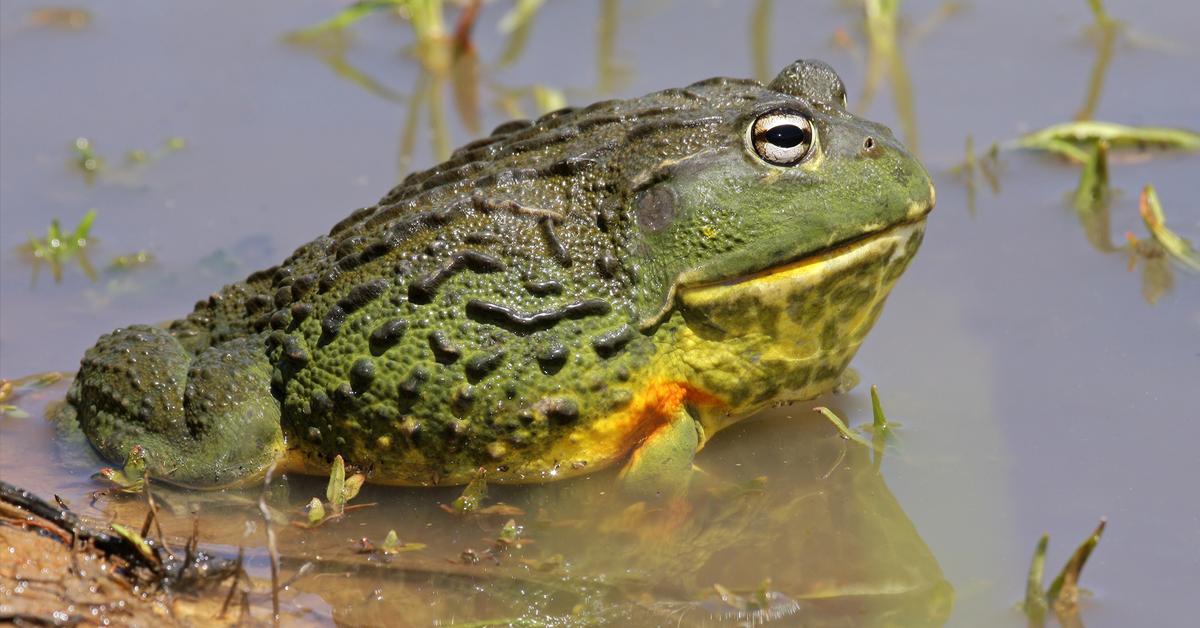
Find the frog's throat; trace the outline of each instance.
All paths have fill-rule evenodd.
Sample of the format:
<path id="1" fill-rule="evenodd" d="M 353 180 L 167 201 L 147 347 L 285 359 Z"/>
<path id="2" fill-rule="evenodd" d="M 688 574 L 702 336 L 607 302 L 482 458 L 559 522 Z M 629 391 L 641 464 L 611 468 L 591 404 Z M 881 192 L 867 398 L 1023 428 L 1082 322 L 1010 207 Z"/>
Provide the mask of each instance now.
<path id="1" fill-rule="evenodd" d="M 889 291 L 915 254 L 923 236 L 924 220 L 918 219 L 837 246 L 818 254 L 739 278 L 680 289 L 677 303 L 686 323 L 678 342 L 690 355 L 684 379 L 727 402 L 726 412 L 736 416 L 779 402 L 813 398 L 832 389 L 880 313 Z"/>

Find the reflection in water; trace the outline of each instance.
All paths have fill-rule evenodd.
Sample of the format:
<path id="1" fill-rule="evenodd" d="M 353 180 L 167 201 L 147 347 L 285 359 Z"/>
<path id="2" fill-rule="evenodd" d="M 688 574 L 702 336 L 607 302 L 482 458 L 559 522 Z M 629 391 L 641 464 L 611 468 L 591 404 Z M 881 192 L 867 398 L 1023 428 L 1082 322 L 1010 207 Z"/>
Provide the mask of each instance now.
<path id="1" fill-rule="evenodd" d="M 753 60 L 753 77 L 765 84 L 771 81 L 774 75 L 774 71 L 769 58 L 773 0 L 757 0 L 751 13 L 749 41 L 751 45 L 751 56 Z"/>
<path id="2" fill-rule="evenodd" d="M 892 88 L 893 102 L 899 120 L 904 143 L 914 155 L 920 156 L 914 96 L 900 41 L 900 0 L 862 0 L 863 10 L 862 30 L 866 39 L 866 77 L 858 100 L 854 107 L 855 112 L 861 115 L 869 109 L 882 82 L 887 79 Z M 947 19 L 962 10 L 963 3 L 948 1 L 942 4 L 910 34 L 909 43 L 915 43 L 926 37 L 935 30 Z M 855 44 L 843 30 L 834 33 L 834 42 L 857 58 Z"/>
<path id="3" fill-rule="evenodd" d="M 1090 73 L 1086 95 L 1082 107 L 1074 114 L 1074 119 L 1078 121 L 1092 119 L 1096 110 L 1111 60 L 1117 33 L 1120 27 L 1119 23 L 1109 18 L 1104 14 L 1098 14 L 1094 25 L 1097 50 L 1097 56 Z"/>
<path id="4" fill-rule="evenodd" d="M 973 135 L 968 134 L 966 141 L 965 160 L 951 168 L 950 172 L 965 184 L 967 196 L 967 211 L 973 218 L 976 214 L 977 174 L 981 176 L 987 184 L 993 196 L 998 195 L 1000 190 L 999 181 L 999 173 L 1002 165 L 999 156 L 999 145 L 994 143 L 982 157 L 977 157 L 974 145 Z"/>
<path id="5" fill-rule="evenodd" d="M 405 52 L 415 63 L 417 74 L 412 91 L 404 95 L 351 64 L 346 57 L 350 45 L 346 28 L 369 12 L 392 5 L 384 2 L 374 8 L 360 9 L 361 3 L 352 6 L 333 18 L 313 27 L 288 34 L 284 41 L 312 51 L 340 77 L 378 97 L 405 106 L 398 156 L 398 181 L 410 171 L 419 133 L 424 126 L 429 127 L 431 151 L 438 162 L 450 158 L 452 142 L 442 97 L 449 86 L 458 120 L 471 136 L 478 135 L 482 128 L 481 88 L 487 88 L 497 111 L 505 118 L 527 118 L 522 102 L 529 102 L 537 113 L 546 113 L 563 107 L 567 103 L 561 90 L 538 84 L 520 87 L 502 86 L 489 76 L 492 72 L 516 63 L 524 52 L 537 13 L 544 0 L 518 0 L 511 11 L 500 20 L 499 27 L 509 38 L 497 61 L 489 66 L 481 61 L 471 36 L 481 4 L 475 0 L 460 6 L 453 33 L 446 34 L 442 2 L 426 2 L 399 15 L 410 25 L 415 42 Z M 611 95 L 628 74 L 614 60 L 620 14 L 619 0 L 602 0 L 597 27 L 597 92 L 602 96 Z M 429 124 L 421 125 L 423 113 Z"/>
<path id="6" fill-rule="evenodd" d="M 954 595 L 939 566 L 872 461 L 871 449 L 844 439 L 828 422 L 809 415 L 741 423 L 710 443 L 697 460 L 704 473 L 687 498 L 665 503 L 623 501 L 613 495 L 611 473 L 545 486 L 491 488 L 492 496 L 526 513 L 496 517 L 451 515 L 437 505 L 454 499 L 457 489 L 413 489 L 367 486 L 354 501 L 360 508 L 315 528 L 302 528 L 304 503 L 325 492 L 324 479 L 298 476 L 275 480 L 265 496 L 278 540 L 283 582 L 313 563 L 283 596 L 285 608 L 324 602 L 336 622 L 355 624 L 387 623 L 400 616 L 415 626 L 439 622 L 538 622 L 559 625 L 703 625 L 786 616 L 788 625 L 941 625 L 950 613 Z M 154 485 L 165 537 L 180 547 L 197 519 L 204 546 L 232 559 L 244 545 L 258 591 L 269 590 L 258 491 L 189 492 Z M 61 494 L 79 511 L 106 521 L 142 522 L 146 507 L 141 496 L 104 498 L 88 513 L 86 494 L 100 485 L 84 481 L 97 462 L 85 444 L 67 442 L 52 457 L 35 447 L 4 453 L 0 475 L 19 476 L 45 494 Z M 361 551 L 363 537 L 379 544 L 393 530 L 399 543 L 425 544 L 423 549 L 394 554 Z M 256 616 L 264 615 L 270 599 L 262 595 Z"/>

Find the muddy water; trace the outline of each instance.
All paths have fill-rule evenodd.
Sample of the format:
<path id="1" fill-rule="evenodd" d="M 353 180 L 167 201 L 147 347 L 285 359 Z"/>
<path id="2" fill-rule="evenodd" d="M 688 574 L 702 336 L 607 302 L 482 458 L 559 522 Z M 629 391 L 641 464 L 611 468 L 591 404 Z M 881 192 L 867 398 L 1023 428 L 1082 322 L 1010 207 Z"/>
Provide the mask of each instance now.
<path id="1" fill-rule="evenodd" d="M 353 503 L 377 503 L 310 531 L 282 523 L 325 487 L 320 479 L 289 477 L 271 487 L 285 571 L 319 562 L 288 594 L 315 621 L 469 621 L 564 614 L 650 624 L 726 616 L 737 606 L 715 601 L 714 583 L 748 595 L 762 587 L 775 611 L 830 625 L 868 617 L 906 624 L 1019 625 L 1024 573 L 1038 534 L 1051 532 L 1050 565 L 1056 567 L 1102 515 L 1111 523 L 1082 580 L 1092 592 L 1081 617 L 1088 626 L 1186 625 L 1200 576 L 1197 536 L 1195 382 L 1200 381 L 1200 280 L 1167 264 L 1129 259 L 1122 247 L 1127 230 L 1146 238 L 1136 210 L 1137 191 L 1153 182 L 1176 231 L 1200 241 L 1196 155 L 1136 157 L 1111 166 L 1116 193 L 1102 227 L 1083 223 L 1069 204 L 1078 168 L 1039 155 L 1002 151 L 996 188 L 978 176 L 973 189 L 952 173 L 969 133 L 981 147 L 1092 109 L 1096 119 L 1139 124 L 1200 127 L 1200 85 L 1191 80 L 1200 51 L 1191 38 L 1200 10 L 1191 2 L 1108 2 L 1109 13 L 1126 22 L 1107 56 L 1088 31 L 1087 3 L 979 2 L 953 13 L 936 2 L 903 2 L 898 55 L 873 65 L 858 12 L 839 3 L 549 2 L 534 16 L 523 45 L 496 29 L 508 3 L 484 6 L 474 33 L 480 64 L 474 105 L 447 79 L 422 74 L 407 25 L 383 15 L 364 20 L 340 45 L 291 45 L 282 35 L 325 19 L 342 4 L 326 2 L 96 4 L 84 29 L 47 26 L 29 18 L 38 3 L 12 1 L 0 5 L 0 377 L 71 368 L 98 335 L 124 323 L 165 320 L 183 314 L 198 297 L 277 260 L 358 206 L 371 204 L 407 170 L 434 164 L 446 150 L 518 113 L 537 114 L 537 95 L 558 92 L 571 104 L 640 93 L 716 75 L 770 74 L 795 57 L 816 56 L 834 63 L 851 89 L 850 101 L 918 147 L 937 184 L 939 200 L 922 249 L 854 363 L 865 383 L 879 385 L 890 418 L 902 424 L 877 467 L 871 453 L 842 440 L 808 408 L 822 402 L 857 423 L 870 418 L 867 389 L 766 413 L 717 437 L 697 461 L 712 477 L 685 506 L 644 510 L 612 500 L 606 475 L 542 489 L 492 489 L 490 497 L 520 509 L 525 545 L 489 555 L 507 516 L 458 518 L 440 510 L 456 492 L 367 488 Z M 0 416 L 0 477 L 86 509 L 95 462 L 84 448 L 56 445 L 42 421 Z M 164 491 L 169 533 L 186 534 L 198 509 L 204 540 L 229 551 L 248 546 L 255 576 L 267 573 L 257 492 L 197 496 Z M 98 212 L 87 254 L 55 267 L 32 264 L 20 246 L 57 216 L 69 229 L 92 207 Z M 381 541 L 389 529 L 426 548 L 388 558 L 355 553 L 359 538 Z M 106 166 L 90 180 L 75 165 L 71 141 L 88 137 Z M 151 252 L 154 263 L 125 271 L 110 265 L 114 256 Z M 101 500 L 92 514 L 128 513 L 137 522 L 139 503 Z M 62 390 L 54 387 L 18 400 L 34 413 Z M 148 161 L 128 165 L 125 153 L 145 149 Z M 176 135 L 187 141 L 182 151 L 163 148 Z M 884 78 L 870 90 L 871 67 L 881 67 Z M 463 563 L 468 548 L 481 562 Z"/>

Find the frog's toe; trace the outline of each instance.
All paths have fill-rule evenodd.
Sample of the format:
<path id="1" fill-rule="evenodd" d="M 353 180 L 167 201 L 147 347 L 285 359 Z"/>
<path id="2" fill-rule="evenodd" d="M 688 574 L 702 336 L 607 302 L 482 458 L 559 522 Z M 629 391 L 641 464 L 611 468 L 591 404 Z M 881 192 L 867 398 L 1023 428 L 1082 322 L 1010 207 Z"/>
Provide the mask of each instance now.
<path id="1" fill-rule="evenodd" d="M 106 459 L 120 463 L 135 444 L 145 448 L 150 474 L 173 483 L 202 486 L 227 485 L 254 476 L 282 454 L 283 440 L 279 422 L 279 406 L 270 391 L 270 366 L 256 338 L 244 338 L 213 347 L 193 357 L 168 331 L 148 326 L 131 326 L 104 336 L 85 356 L 67 399 L 81 430 Z"/>

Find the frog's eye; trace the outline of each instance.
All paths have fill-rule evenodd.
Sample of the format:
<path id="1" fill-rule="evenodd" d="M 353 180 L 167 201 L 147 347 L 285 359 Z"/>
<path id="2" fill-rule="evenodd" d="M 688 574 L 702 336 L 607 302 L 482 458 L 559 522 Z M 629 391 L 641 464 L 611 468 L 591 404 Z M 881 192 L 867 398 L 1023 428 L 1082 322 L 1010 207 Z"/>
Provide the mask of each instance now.
<path id="1" fill-rule="evenodd" d="M 780 166 L 794 166 L 801 162 L 809 153 L 813 144 L 814 129 L 809 119 L 800 113 L 781 111 L 775 111 L 760 116 L 752 124 L 750 130 L 750 142 L 757 156 L 769 164 Z"/>

